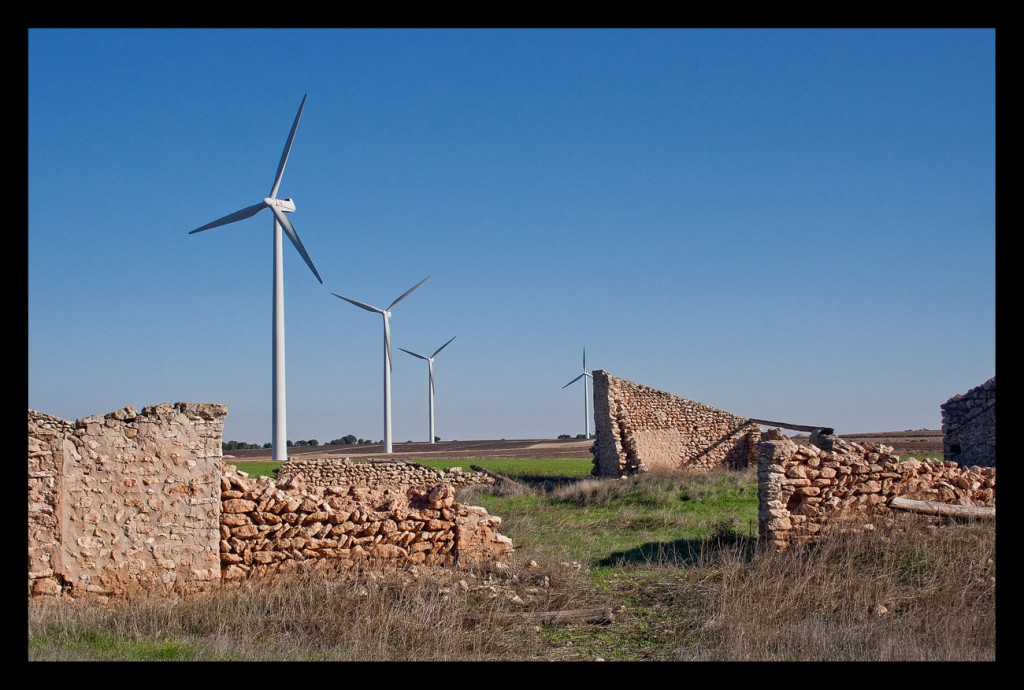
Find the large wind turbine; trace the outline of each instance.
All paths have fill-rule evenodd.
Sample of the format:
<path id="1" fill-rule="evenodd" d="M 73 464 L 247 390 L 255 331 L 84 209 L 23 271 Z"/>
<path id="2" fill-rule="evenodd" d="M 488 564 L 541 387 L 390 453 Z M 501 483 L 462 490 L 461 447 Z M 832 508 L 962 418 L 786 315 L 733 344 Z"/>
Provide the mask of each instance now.
<path id="1" fill-rule="evenodd" d="M 433 369 L 434 357 L 456 338 L 453 337 L 428 357 L 402 348 L 400 349 L 410 355 L 427 361 L 428 365 L 429 379 L 429 442 L 434 444 L 435 440 L 434 411 L 434 378 Z"/>
<path id="2" fill-rule="evenodd" d="M 295 205 L 291 198 L 278 199 L 277 195 L 296 131 L 306 98 L 304 94 L 283 151 L 270 194 L 258 203 L 240 210 L 193 230 L 188 234 L 192 234 L 249 218 L 267 207 L 271 210 L 274 219 L 273 288 L 273 343 L 272 347 L 273 433 L 273 460 L 287 460 L 284 330 L 283 272 L 282 249 L 282 228 L 319 282 L 323 282 L 290 221 L 284 214 L 295 212 Z"/>
<path id="3" fill-rule="evenodd" d="M 583 372 L 561 388 L 564 389 L 582 378 L 584 381 L 584 405 L 585 427 L 585 436 L 588 440 L 590 438 L 589 425 L 587 382 L 588 377 L 592 379 L 592 375 L 587 371 L 586 367 L 585 346 L 583 352 Z"/>
<path id="4" fill-rule="evenodd" d="M 391 339 L 389 321 L 392 309 L 405 299 L 431 277 L 429 275 L 400 296 L 385 309 L 381 309 L 335 293 L 330 293 L 335 296 L 368 311 L 381 314 L 383 318 L 384 330 L 384 413 L 385 453 L 392 453 L 391 413 L 390 380 L 392 367 L 391 344 Z"/>

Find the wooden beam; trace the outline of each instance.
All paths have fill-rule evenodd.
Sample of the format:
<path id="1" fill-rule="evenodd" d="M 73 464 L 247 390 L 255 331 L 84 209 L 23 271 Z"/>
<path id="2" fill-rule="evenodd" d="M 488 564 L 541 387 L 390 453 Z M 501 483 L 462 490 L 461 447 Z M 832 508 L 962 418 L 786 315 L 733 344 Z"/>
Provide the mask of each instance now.
<path id="1" fill-rule="evenodd" d="M 606 624 L 614 622 L 614 613 L 609 609 L 578 609 L 574 610 L 512 613 L 499 615 L 501 619 L 523 621 L 538 624 L 556 625 L 561 624 L 584 623 Z"/>
<path id="2" fill-rule="evenodd" d="M 793 430 L 810 432 L 811 433 L 818 431 L 827 434 L 834 434 L 834 428 L 830 427 L 816 426 L 800 425 L 767 420 L 750 418 L 749 422 Z"/>
<path id="3" fill-rule="evenodd" d="M 967 506 L 928 501 L 914 500 L 901 497 L 894 497 L 888 504 L 890 508 L 925 514 L 953 517 L 961 517 L 975 519 L 995 519 L 995 507 Z"/>

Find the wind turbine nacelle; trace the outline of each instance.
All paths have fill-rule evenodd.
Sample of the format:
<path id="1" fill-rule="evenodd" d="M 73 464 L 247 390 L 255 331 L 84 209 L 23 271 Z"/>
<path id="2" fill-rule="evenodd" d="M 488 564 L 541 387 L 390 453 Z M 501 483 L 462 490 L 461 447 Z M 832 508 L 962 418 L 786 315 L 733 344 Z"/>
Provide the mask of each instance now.
<path id="1" fill-rule="evenodd" d="M 295 204 L 291 198 L 283 199 L 277 199 L 269 197 L 264 199 L 264 203 L 275 206 L 283 212 L 292 213 L 296 210 Z"/>

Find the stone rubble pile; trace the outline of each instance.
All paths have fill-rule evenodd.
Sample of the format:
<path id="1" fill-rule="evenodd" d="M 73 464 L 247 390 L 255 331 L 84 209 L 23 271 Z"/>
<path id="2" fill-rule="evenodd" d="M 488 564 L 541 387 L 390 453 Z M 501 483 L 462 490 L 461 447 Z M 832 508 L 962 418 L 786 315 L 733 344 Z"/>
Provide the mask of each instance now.
<path id="1" fill-rule="evenodd" d="M 417 564 L 440 565 L 466 565 L 505 557 L 512 552 L 512 541 L 496 531 L 502 520 L 482 508 L 456 503 L 452 486 L 442 482 L 429 486 L 387 486 L 377 489 L 352 485 L 316 486 L 297 473 L 278 483 L 268 477 L 252 479 L 226 465 L 221 482 L 222 507 L 220 552 L 224 579 L 248 577 L 324 559 L 343 566 L 361 566 L 370 562 L 403 566 Z"/>
<path id="2" fill-rule="evenodd" d="M 441 483 L 445 483 L 457 490 L 466 486 L 481 484 L 494 484 L 494 478 L 482 473 L 464 471 L 459 467 L 450 468 L 447 472 L 410 462 L 389 460 L 372 460 L 364 462 L 353 462 L 348 458 L 290 458 L 280 469 L 277 476 L 280 482 L 301 475 L 308 485 L 324 487 L 342 485 L 365 487 L 391 486 L 396 487 L 431 486 Z"/>
<path id="3" fill-rule="evenodd" d="M 759 532 L 761 537 L 776 548 L 784 548 L 790 543 L 811 540 L 831 526 L 865 516 L 890 514 L 889 502 L 897 496 L 915 500 L 990 507 L 995 505 L 995 467 L 961 467 L 956 462 L 933 459 L 901 461 L 890 446 L 870 443 L 852 443 L 833 436 L 829 438 L 832 451 L 823 450 L 813 445 L 798 445 L 773 429 L 759 445 Z"/>

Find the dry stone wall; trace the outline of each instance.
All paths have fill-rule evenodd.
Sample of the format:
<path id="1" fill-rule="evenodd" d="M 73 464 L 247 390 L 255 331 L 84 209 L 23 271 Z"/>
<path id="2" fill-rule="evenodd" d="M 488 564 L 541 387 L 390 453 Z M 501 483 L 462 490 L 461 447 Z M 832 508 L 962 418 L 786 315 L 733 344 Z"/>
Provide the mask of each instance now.
<path id="1" fill-rule="evenodd" d="M 222 420 L 226 415 L 225 405 L 177 403 L 145 407 L 140 413 L 134 406 L 69 422 L 33 410 L 28 412 L 29 482 L 29 590 L 31 594 L 89 594 L 102 597 L 140 589 L 192 593 L 220 580 L 219 537 Z"/>
<path id="2" fill-rule="evenodd" d="M 996 382 L 994 377 L 961 395 L 955 395 L 940 406 L 942 417 L 943 442 L 945 458 L 962 465 L 996 466 Z"/>
<path id="3" fill-rule="evenodd" d="M 60 594 L 62 590 L 61 541 L 63 474 L 64 447 L 75 428 L 71 422 L 40 412 L 28 410 L 28 580 L 30 594 Z"/>
<path id="4" fill-rule="evenodd" d="M 494 484 L 495 478 L 478 472 L 465 472 L 456 466 L 446 472 L 414 463 L 390 460 L 371 460 L 364 462 L 353 462 L 349 459 L 322 458 L 316 459 L 302 458 L 288 460 L 280 469 L 277 476 L 281 482 L 300 475 L 307 485 L 325 487 L 341 485 L 376 488 L 384 486 L 399 487 L 431 487 L 443 482 L 457 489 L 474 484 Z"/>
<path id="5" fill-rule="evenodd" d="M 511 540 L 496 531 L 502 520 L 482 508 L 455 503 L 453 486 L 442 482 L 412 486 L 391 485 L 376 489 L 344 483 L 328 487 L 307 485 L 301 473 L 279 482 L 267 477 L 251 479 L 227 465 L 221 482 L 223 506 L 220 551 L 224 578 L 230 580 L 282 570 L 323 565 L 358 567 L 370 564 L 400 566 L 418 564 L 445 565 L 466 565 L 506 557 L 512 550 Z"/>
<path id="6" fill-rule="evenodd" d="M 225 405 L 178 403 L 144 407 L 141 412 L 132 407 L 71 422 L 36 411 L 28 410 L 28 589 L 30 595 L 93 596 L 102 599 L 141 590 L 166 594 L 185 594 L 207 589 L 220 582 L 279 570 L 329 563 L 340 566 L 433 564 L 464 565 L 505 557 L 512 551 L 512 542 L 496 530 L 502 521 L 482 508 L 455 503 L 455 490 L 461 485 L 494 479 L 400 463 L 375 463 L 366 468 L 350 462 L 293 461 L 290 478 L 278 483 L 269 478 L 252 479 L 222 462 L 221 445 Z"/>
<path id="7" fill-rule="evenodd" d="M 951 504 L 995 507 L 995 467 L 961 467 L 954 462 L 931 459 L 901 461 L 890 446 L 848 442 L 833 436 L 829 438 L 832 450 L 823 450 L 813 445 L 798 445 L 773 429 L 759 445 L 759 533 L 761 540 L 777 548 L 784 548 L 792 543 L 812 540 L 832 528 L 890 515 L 889 502 L 896 497 Z"/>
<path id="8" fill-rule="evenodd" d="M 760 439 L 760 427 L 746 418 L 694 401 L 683 398 L 614 376 L 605 371 L 595 370 L 593 374 L 594 392 L 595 442 L 591 450 L 594 455 L 592 475 L 608 477 L 620 477 L 648 471 L 683 468 L 706 469 L 723 465 L 741 469 L 756 460 L 756 445 Z"/>

